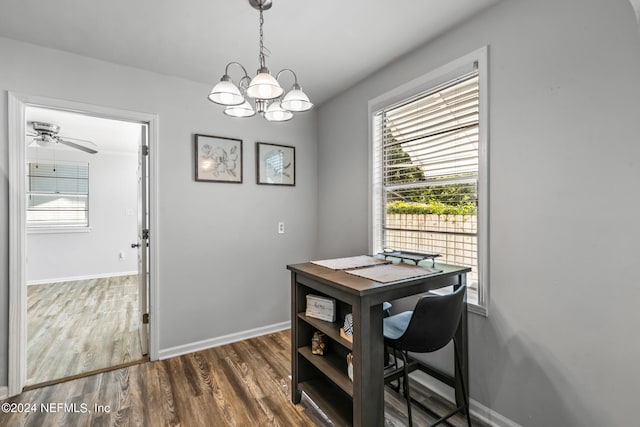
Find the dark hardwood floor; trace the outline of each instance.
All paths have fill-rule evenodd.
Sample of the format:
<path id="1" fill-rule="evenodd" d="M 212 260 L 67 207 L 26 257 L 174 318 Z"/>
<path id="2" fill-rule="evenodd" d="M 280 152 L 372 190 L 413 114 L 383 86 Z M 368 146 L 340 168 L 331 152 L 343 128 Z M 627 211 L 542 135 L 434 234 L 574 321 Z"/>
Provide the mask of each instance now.
<path id="1" fill-rule="evenodd" d="M 290 400 L 290 331 L 284 331 L 165 360 L 144 363 L 29 391 L 3 401 L 0 416 L 0 426 L 263 426 L 318 426 L 331 425 L 307 398 L 301 405 L 293 405 Z M 401 396 L 388 390 L 385 397 L 385 426 L 398 427 L 406 424 L 405 402 Z M 425 425 L 432 419 L 416 407 L 414 411 L 414 426 Z M 418 387 L 415 391 L 417 398 L 441 405 L 439 400 Z M 453 425 L 467 425 L 463 417 L 455 416 Z"/>

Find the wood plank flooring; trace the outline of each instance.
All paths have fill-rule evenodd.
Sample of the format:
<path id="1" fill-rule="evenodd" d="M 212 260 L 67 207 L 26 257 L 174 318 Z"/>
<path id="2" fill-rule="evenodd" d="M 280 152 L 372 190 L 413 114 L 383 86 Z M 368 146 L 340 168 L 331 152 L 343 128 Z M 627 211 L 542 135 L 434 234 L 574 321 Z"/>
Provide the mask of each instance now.
<path id="1" fill-rule="evenodd" d="M 303 404 L 293 405 L 290 400 L 290 330 L 260 337 L 160 361 L 144 363 L 25 392 L 18 396 L 2 401 L 22 411 L 10 413 L 0 412 L 0 426 L 195 426 L 327 426 L 332 424 L 303 396 Z M 393 391 L 386 391 L 385 396 L 385 426 L 398 427 L 406 425 L 405 400 Z M 425 425 L 431 419 L 419 409 L 414 408 L 414 426 Z M 429 405 L 438 400 L 416 387 L 415 392 L 417 398 L 429 400 Z M 456 415 L 452 425 L 465 425 L 464 419 Z"/>
<path id="2" fill-rule="evenodd" d="M 27 386 L 46 382 L 119 365 L 142 359 L 137 323 L 139 319 L 137 276 L 121 276 L 116 277 L 53 283 L 27 286 Z"/>

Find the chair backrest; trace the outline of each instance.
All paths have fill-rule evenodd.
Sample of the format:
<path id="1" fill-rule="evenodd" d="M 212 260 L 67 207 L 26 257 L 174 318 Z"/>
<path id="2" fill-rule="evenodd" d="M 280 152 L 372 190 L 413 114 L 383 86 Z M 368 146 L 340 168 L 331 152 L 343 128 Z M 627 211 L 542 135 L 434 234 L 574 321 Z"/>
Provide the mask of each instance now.
<path id="1" fill-rule="evenodd" d="M 454 336 L 459 322 L 464 304 L 466 286 L 461 286 L 451 294 L 441 295 L 429 295 L 421 297 L 416 305 L 405 333 L 397 339 L 395 345 L 400 348 L 413 352 L 424 353 L 436 351 L 448 344 Z"/>

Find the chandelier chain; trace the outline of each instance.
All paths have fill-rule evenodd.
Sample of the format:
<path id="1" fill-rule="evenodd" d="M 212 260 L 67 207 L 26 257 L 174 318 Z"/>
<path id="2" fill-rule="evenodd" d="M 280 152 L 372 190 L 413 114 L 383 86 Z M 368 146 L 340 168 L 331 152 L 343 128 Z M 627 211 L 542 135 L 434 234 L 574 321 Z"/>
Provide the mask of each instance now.
<path id="1" fill-rule="evenodd" d="M 271 52 L 268 48 L 264 46 L 264 38 L 263 27 L 264 23 L 263 12 L 262 6 L 259 10 L 260 17 L 259 20 L 259 62 L 260 68 L 266 68 L 266 64 L 265 57 L 270 56 Z"/>
<path id="2" fill-rule="evenodd" d="M 259 63 L 261 68 L 265 68 L 265 59 L 264 44 L 263 23 L 264 25 L 263 10 L 260 6 L 259 13 Z"/>

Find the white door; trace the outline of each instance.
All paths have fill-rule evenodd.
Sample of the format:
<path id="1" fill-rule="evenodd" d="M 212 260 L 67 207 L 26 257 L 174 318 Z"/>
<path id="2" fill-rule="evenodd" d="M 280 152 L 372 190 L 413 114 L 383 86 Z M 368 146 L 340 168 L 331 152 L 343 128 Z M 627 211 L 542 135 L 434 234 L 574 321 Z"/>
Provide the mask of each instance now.
<path id="1" fill-rule="evenodd" d="M 148 240 L 149 242 L 148 213 L 148 147 L 147 143 L 148 139 L 148 126 L 145 124 L 141 126 L 141 139 L 138 152 L 138 231 L 137 242 L 131 245 L 137 248 L 138 264 L 138 289 L 139 311 L 140 315 L 139 322 L 140 339 L 142 354 L 147 356 L 148 352 L 148 343 L 149 329 L 148 290 L 149 270 L 148 265 L 149 253 Z"/>

